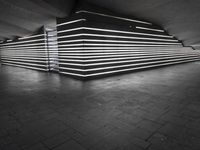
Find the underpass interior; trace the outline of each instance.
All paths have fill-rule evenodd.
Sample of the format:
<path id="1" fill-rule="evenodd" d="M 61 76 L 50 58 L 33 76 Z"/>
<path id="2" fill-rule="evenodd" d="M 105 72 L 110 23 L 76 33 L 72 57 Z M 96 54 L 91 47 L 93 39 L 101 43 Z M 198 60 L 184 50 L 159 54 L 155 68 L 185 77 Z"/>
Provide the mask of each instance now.
<path id="1" fill-rule="evenodd" d="M 104 149 L 111 150 L 154 150 L 158 149 L 171 150 L 183 150 L 199 149 L 200 145 L 199 110 L 200 106 L 199 99 L 199 66 L 200 52 L 198 48 L 199 44 L 198 1 L 189 2 L 182 0 L 176 1 L 166 0 L 161 2 L 156 0 L 146 1 L 127 0 L 123 2 L 117 0 L 113 1 L 73 1 L 23 0 L 15 1 L 7 0 L 1 0 L 0 29 L 0 56 L 1 60 L 0 75 L 0 150 L 14 149 L 18 150 L 80 150 L 100 150 Z"/>

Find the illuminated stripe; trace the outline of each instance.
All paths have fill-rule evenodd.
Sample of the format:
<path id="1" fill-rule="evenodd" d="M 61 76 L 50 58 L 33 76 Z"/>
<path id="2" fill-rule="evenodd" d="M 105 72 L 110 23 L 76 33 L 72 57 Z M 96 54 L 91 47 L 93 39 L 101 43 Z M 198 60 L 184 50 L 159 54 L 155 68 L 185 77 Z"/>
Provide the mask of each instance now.
<path id="1" fill-rule="evenodd" d="M 136 26 L 137 29 L 147 30 L 160 32 L 166 32 L 164 30 L 160 30 L 156 29 L 148 28 Z M 172 37 L 173 37 L 173 36 L 172 35 Z"/>
<path id="2" fill-rule="evenodd" d="M 75 46 L 73 47 L 80 46 L 85 46 L 83 47 L 90 46 L 99 46 L 104 47 L 102 46 L 106 47 L 107 45 L 107 47 L 111 46 L 118 47 L 148 47 L 146 46 L 151 47 L 160 47 L 158 46 L 163 47 L 168 47 L 170 46 L 165 44 L 166 45 L 149 45 L 145 44 L 147 45 L 142 44 L 144 45 L 139 44 L 141 45 L 137 44 L 95 44 L 97 43 L 93 44 L 84 42 L 85 43 L 75 44 L 60 45 L 57 46 L 60 47 L 71 47 Z M 171 46 L 172 46 L 174 45 L 169 45 Z M 55 45 L 54 47 L 56 47 Z"/>
<path id="3" fill-rule="evenodd" d="M 24 62 L 29 62 L 42 63 L 47 63 L 47 61 L 40 61 L 32 60 L 22 59 L 8 58 L 2 58 L 3 61 L 6 61 L 4 60 L 8 61 L 21 62 L 21 61 Z"/>
<path id="4" fill-rule="evenodd" d="M 139 50 L 143 51 L 141 50 L 149 50 L 151 49 L 147 49 L 150 47 L 70 47 L 68 48 L 59 48 L 60 52 L 67 52 L 71 50 L 75 50 L 72 52 L 76 52 L 75 53 L 79 51 L 77 50 L 81 50 L 83 52 L 98 52 L 113 51 L 117 51 L 122 50 L 120 51 L 125 51 L 129 50 L 130 51 Z M 151 47 L 152 48 L 151 50 L 160 50 L 158 49 L 153 49 L 155 47 Z M 172 49 L 165 49 L 168 50 L 174 50 Z M 164 48 L 168 48 L 166 45 Z M 160 46 L 156 47 L 159 48 L 160 48 Z"/>
<path id="5" fill-rule="evenodd" d="M 47 41 L 44 39 L 38 39 L 36 40 L 23 41 L 19 41 L 10 43 L 0 44 L 3 45 L 12 45 L 22 43 L 27 43 L 32 42 L 43 41 Z"/>
<path id="6" fill-rule="evenodd" d="M 98 28 L 84 27 L 80 27 L 76 28 L 70 29 L 59 31 L 56 33 L 65 33 L 73 31 L 82 30 L 87 30 L 100 31 L 107 32 L 120 33 L 127 34 L 136 35 L 140 35 L 153 36 L 160 37 L 173 38 L 173 36 L 166 35 L 152 34 L 145 33 L 133 32 L 124 31 L 118 30 L 106 29 Z"/>
<path id="7" fill-rule="evenodd" d="M 156 54 L 154 55 L 163 54 L 175 54 L 173 53 L 169 53 L 165 52 L 161 53 L 162 52 L 153 53 L 149 53 L 140 52 L 133 54 L 136 55 L 141 55 L 139 56 L 146 55 L 153 55 Z M 94 56 L 92 57 L 97 56 L 107 56 L 103 54 L 101 54 L 97 55 L 99 54 L 90 54 L 92 55 L 88 54 L 83 55 L 85 54 L 81 54 L 81 56 L 88 56 L 89 57 L 90 56 Z M 77 54 L 69 54 L 65 55 L 59 55 L 59 57 L 62 56 L 60 57 L 65 56 L 80 56 L 79 54 L 75 55 Z M 115 53 L 111 53 L 110 55 L 115 55 Z M 180 53 L 178 54 L 182 54 L 184 53 Z"/>
<path id="8" fill-rule="evenodd" d="M 86 19 L 79 19 L 77 20 L 71 21 L 59 24 L 57 24 L 57 27 L 70 24 L 83 21 L 86 21 Z"/>
<path id="9" fill-rule="evenodd" d="M 44 71 L 48 71 L 48 69 L 39 68 L 35 67 L 26 66 L 14 64 L 10 63 L 2 62 L 2 64 L 13 66 L 15 66 L 25 68 L 39 70 Z"/>
<path id="10" fill-rule="evenodd" d="M 68 55 L 66 56 L 60 55 L 59 58 L 72 59 L 91 59 L 106 58 L 112 58 L 119 57 L 134 56 L 155 56 L 159 55 L 172 54 L 186 54 L 184 53 L 177 53 L 179 52 L 175 53 L 176 52 L 172 53 L 148 53 L 140 54 L 130 53 L 124 54 L 122 53 L 121 55 L 115 54 L 117 55 L 101 55 L 97 56 L 99 55 L 95 56 L 96 55 L 92 56 L 86 56 L 88 55 L 84 56 L 79 55 L 81 56 L 72 56 L 74 55 L 68 56 Z"/>
<path id="11" fill-rule="evenodd" d="M 84 36 L 89 36 L 96 37 L 94 36 L 99 37 L 104 37 L 117 38 L 132 39 L 141 39 L 148 40 L 163 41 L 169 41 L 178 42 L 178 40 L 166 39 L 160 39 L 152 38 L 138 37 L 134 37 L 122 36 L 114 35 L 116 36 L 112 35 L 107 35 L 97 34 L 93 34 L 79 33 L 81 34 L 76 34 L 64 36 L 58 36 L 58 39 L 67 38 L 71 37 Z"/>
<path id="12" fill-rule="evenodd" d="M 59 71 L 59 73 L 64 74 L 76 76 L 82 77 L 86 77 L 86 75 L 84 75 L 76 73 L 64 72 Z"/>
<path id="13" fill-rule="evenodd" d="M 41 67 L 46 67 L 46 65 L 43 65 L 31 63 L 27 63 L 17 62 L 9 60 L 2 60 L 2 62 L 12 63 L 24 65 L 36 66 Z"/>
<path id="14" fill-rule="evenodd" d="M 160 64 L 152 65 L 137 67 L 133 68 L 123 69 L 112 71 L 107 71 L 99 73 L 95 73 L 87 75 L 79 74 L 72 73 L 66 72 L 64 72 L 60 71 L 60 73 L 64 74 L 77 76 L 82 77 L 90 77 L 95 76 L 108 74 L 121 72 L 130 71 L 142 69 L 149 68 L 151 68 L 159 66 L 163 66 L 177 64 L 188 62 L 196 61 L 200 60 L 200 59 L 192 58 L 194 59 L 182 59 L 169 62 L 164 61 Z"/>
<path id="15" fill-rule="evenodd" d="M 5 59 L 22 59 L 20 60 L 24 59 L 28 59 L 33 60 L 31 59 L 36 60 L 47 61 L 48 59 L 48 57 L 40 57 L 36 58 L 27 56 L 28 57 L 14 56 L 5 56 L 5 55 L 0 58 Z"/>
<path id="16" fill-rule="evenodd" d="M 2 46 L 2 48 L 12 48 L 15 47 L 13 48 L 20 47 L 24 47 L 28 46 L 26 47 L 31 46 L 40 45 L 44 45 L 46 43 L 36 43 L 34 44 L 24 44 L 20 45 L 6 46 Z"/>
<path id="17" fill-rule="evenodd" d="M 8 51 L 13 52 L 17 51 L 15 52 L 19 51 L 23 51 L 27 52 L 31 51 L 40 52 L 38 51 L 43 52 L 44 51 L 45 53 L 45 48 L 41 49 L 37 48 L 39 49 L 35 49 L 34 47 L 30 48 L 18 48 L 14 49 L 16 48 L 9 49 L 11 48 L 6 49 L 2 49 L 2 51 Z M 53 50 L 57 51 L 57 49 L 50 49 Z"/>
<path id="18" fill-rule="evenodd" d="M 47 63 L 46 60 L 47 62 L 47 58 L 45 61 L 42 61 L 32 60 L 24 59 L 10 58 L 2 58 L 2 60 L 14 61 L 19 62 L 19 61 L 22 62 L 20 61 L 31 62 L 42 63 Z"/>
<path id="19" fill-rule="evenodd" d="M 97 15 L 101 16 L 114 18 L 117 19 L 129 21 L 139 23 L 152 25 L 152 23 L 142 21 L 131 19 L 129 19 L 127 18 L 114 16 L 105 14 L 94 12 L 84 10 L 81 10 L 76 12 L 77 13 L 88 13 Z"/>
<path id="20" fill-rule="evenodd" d="M 149 41 L 149 42 L 144 41 L 146 42 L 140 41 L 132 41 L 116 40 L 108 40 L 104 39 L 106 40 L 91 39 L 79 39 L 77 40 L 72 40 L 62 41 L 58 41 L 58 44 L 67 43 L 82 42 L 95 42 L 110 43 L 124 43 L 128 44 L 130 43 L 137 44 L 137 43 L 141 44 L 139 43 L 144 44 L 162 44 L 177 45 L 181 45 L 182 47 L 182 44 L 180 43 L 175 43 L 159 42 L 153 42 Z"/>
<path id="21" fill-rule="evenodd" d="M 61 54 L 61 55 L 66 53 L 66 54 L 70 53 L 74 53 L 75 56 L 76 53 L 80 53 L 79 56 L 80 54 L 89 53 L 85 55 L 96 54 L 96 55 L 103 54 L 108 54 L 112 53 L 110 54 L 116 53 L 114 54 L 125 53 L 131 53 L 129 52 L 136 53 L 146 53 L 150 52 L 148 53 L 159 52 L 170 52 L 170 51 L 166 50 L 165 51 L 161 50 L 153 50 L 149 51 L 151 50 L 142 51 L 138 50 L 134 51 L 128 50 L 117 50 L 119 51 L 113 50 L 109 50 L 105 51 L 60 51 L 59 54 Z M 179 52 L 178 49 L 177 52 Z M 172 52 L 173 52 L 172 50 L 171 53 Z"/>
<path id="22" fill-rule="evenodd" d="M 40 58 L 48 57 L 45 55 L 41 55 L 43 54 L 39 55 L 41 54 L 37 55 L 39 54 L 35 55 L 37 54 L 22 54 L 24 53 L 15 55 L 7 54 L 1 55 L 6 57 L 10 57 L 14 56 L 12 57 L 16 56 L 19 57 L 17 56 L 27 57 L 25 56 L 29 57 Z"/>
<path id="23" fill-rule="evenodd" d="M 113 58 L 105 59 L 107 58 L 103 59 L 97 59 L 85 60 L 69 59 L 59 59 L 60 62 L 68 61 L 75 62 L 84 63 L 82 62 L 88 63 L 95 62 L 106 61 L 110 61 L 125 60 L 131 59 L 135 59 L 139 60 L 137 59 L 151 58 L 155 58 L 160 57 L 165 58 L 167 56 L 197 56 L 195 55 L 194 55 L 190 54 L 192 55 L 184 54 L 163 54 L 161 55 L 155 55 L 147 56 L 143 56 L 137 57 L 139 56 L 131 57 L 127 57 Z"/>
<path id="24" fill-rule="evenodd" d="M 165 51 L 167 52 L 153 52 L 155 53 L 149 52 L 136 52 L 132 53 L 128 52 L 114 53 L 88 53 L 90 54 L 84 53 L 77 53 L 79 54 L 73 53 L 66 53 L 68 54 L 64 53 L 60 53 L 59 56 L 85 56 L 83 57 L 88 56 L 105 56 L 110 55 L 125 54 L 136 54 L 134 55 L 138 54 L 136 55 L 140 54 L 144 54 L 142 55 L 146 54 L 144 55 L 151 54 L 160 54 L 171 53 L 169 52 Z"/>
<path id="25" fill-rule="evenodd" d="M 140 65 L 144 65 L 155 64 L 169 62 L 186 60 L 191 59 L 195 59 L 199 60 L 200 58 L 194 57 L 183 58 L 181 59 L 177 57 L 177 58 L 169 60 L 163 60 L 152 62 L 132 64 L 124 65 L 113 66 L 107 67 L 98 68 L 88 69 L 80 69 L 76 68 L 64 67 L 59 67 L 59 69 L 66 69 L 76 71 L 86 72 L 91 71 L 96 71 L 108 69 L 118 68 L 127 67 L 132 67 Z M 98 73 L 91 74 L 85 75 L 83 76 L 90 76 L 95 74 L 99 75 L 100 74 L 104 74 L 106 72 L 110 72 L 108 73 L 114 72 L 118 72 L 123 70 L 127 70 L 125 69 L 120 69 L 122 70 L 106 71 Z M 128 68 L 132 70 L 133 69 L 135 68 Z M 145 67 L 147 66 L 143 66 L 141 67 Z"/>
<path id="26" fill-rule="evenodd" d="M 169 56 L 169 57 L 160 58 L 146 59 L 141 59 L 143 58 L 136 60 L 127 60 L 123 61 L 111 62 L 95 63 L 89 64 L 83 64 L 69 63 L 61 63 L 61 62 L 58 64 L 63 65 L 70 65 L 84 67 L 88 67 L 100 65 L 116 64 L 123 63 L 131 63 L 141 61 L 151 61 L 151 60 L 153 61 L 161 59 L 167 59 L 180 58 L 189 57 L 187 56 L 181 56 L 173 57 Z M 106 67 L 109 68 L 114 68 L 117 66 L 109 66 L 111 67 Z M 197 55 L 196 57 L 198 57 Z"/>
<path id="27" fill-rule="evenodd" d="M 43 36 L 46 36 L 46 34 L 39 34 L 37 35 L 29 36 L 18 38 L 20 40 L 32 38 Z"/>

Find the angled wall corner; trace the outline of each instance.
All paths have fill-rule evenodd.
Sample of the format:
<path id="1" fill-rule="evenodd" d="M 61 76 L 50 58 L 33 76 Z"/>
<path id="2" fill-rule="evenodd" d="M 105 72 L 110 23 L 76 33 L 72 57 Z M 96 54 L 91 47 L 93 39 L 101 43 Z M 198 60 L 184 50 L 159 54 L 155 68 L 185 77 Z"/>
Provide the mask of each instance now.
<path id="1" fill-rule="evenodd" d="M 167 34 L 163 29 L 149 22 L 117 15 L 101 9 L 91 10 L 89 6 L 84 6 L 75 11 L 70 17 L 63 19 L 57 19 L 58 42 L 59 58 L 59 69 L 61 74 L 65 74 L 85 79 L 90 78 L 115 74 L 141 69 L 175 64 L 199 60 L 199 53 L 194 51 L 190 48 L 184 47 L 181 42 L 172 36 Z"/>

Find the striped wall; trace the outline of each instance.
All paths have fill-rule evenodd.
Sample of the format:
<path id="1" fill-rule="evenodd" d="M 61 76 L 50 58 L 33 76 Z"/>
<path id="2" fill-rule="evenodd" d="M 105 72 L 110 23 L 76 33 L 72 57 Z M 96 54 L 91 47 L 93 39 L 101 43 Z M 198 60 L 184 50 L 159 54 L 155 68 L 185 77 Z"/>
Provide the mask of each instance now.
<path id="1" fill-rule="evenodd" d="M 194 51 L 187 47 L 183 47 L 182 43 L 172 36 L 167 34 L 164 30 L 157 26 L 145 21 L 136 20 L 93 11 L 79 10 L 70 19 L 58 19 L 57 22 L 58 50 L 59 48 L 59 69 L 60 73 L 83 78 L 88 78 L 119 73 L 141 69 L 175 64 L 195 61 L 200 59 L 198 51 Z"/>
<path id="2" fill-rule="evenodd" d="M 1 43 L 0 48 L 1 48 L 0 53 L 1 51 L 1 63 L 7 65 L 15 66 L 32 69 L 46 71 L 48 71 L 48 57 L 46 41 L 46 35 L 45 33 L 42 33 L 38 34 L 21 38 L 16 39 L 18 40 L 11 41 L 13 40 L 8 40 L 5 42 Z"/>

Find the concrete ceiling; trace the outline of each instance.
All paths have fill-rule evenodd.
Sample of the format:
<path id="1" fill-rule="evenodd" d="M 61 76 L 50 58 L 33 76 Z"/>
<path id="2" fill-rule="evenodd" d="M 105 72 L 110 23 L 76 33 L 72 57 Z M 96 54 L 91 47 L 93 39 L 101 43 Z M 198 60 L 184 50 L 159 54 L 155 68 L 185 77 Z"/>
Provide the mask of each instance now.
<path id="1" fill-rule="evenodd" d="M 50 26 L 55 23 L 55 18 L 58 17 L 65 17 L 68 15 L 72 8 L 74 3 L 74 0 L 53 0 L 55 1 L 49 0 L 0 0 L 0 39 L 7 39 L 7 38 L 11 39 L 16 37 L 17 36 L 23 36 L 27 35 L 32 34 L 38 30 L 44 25 Z"/>
<path id="2" fill-rule="evenodd" d="M 157 24 L 161 26 L 166 30 L 172 35 L 173 35 L 183 42 L 186 46 L 193 45 L 200 45 L 200 0 L 122 0 L 85 0 L 91 3 L 108 9 L 112 11 L 117 13 L 131 16 L 135 16 L 143 19 Z M 0 39 L 11 38 L 18 36 L 22 36 L 30 34 L 38 30 L 43 25 L 49 25 L 55 22 L 55 17 L 64 17 L 68 16 L 75 5 L 77 1 L 73 0 L 10 0 L 0 0 Z"/>

